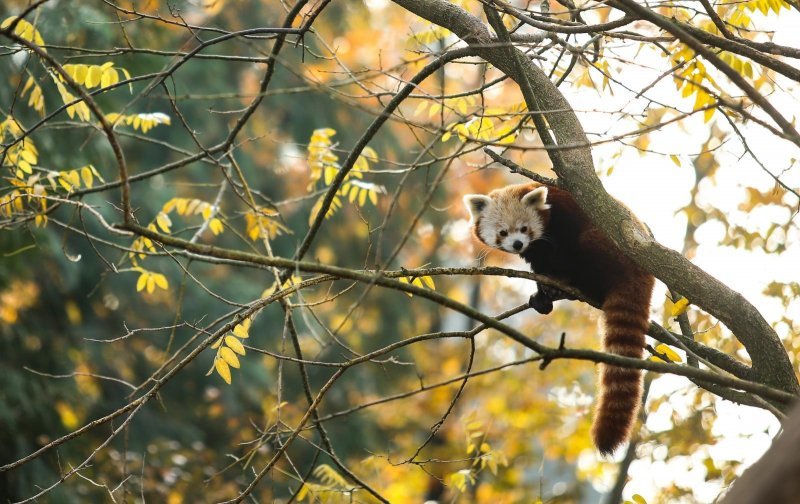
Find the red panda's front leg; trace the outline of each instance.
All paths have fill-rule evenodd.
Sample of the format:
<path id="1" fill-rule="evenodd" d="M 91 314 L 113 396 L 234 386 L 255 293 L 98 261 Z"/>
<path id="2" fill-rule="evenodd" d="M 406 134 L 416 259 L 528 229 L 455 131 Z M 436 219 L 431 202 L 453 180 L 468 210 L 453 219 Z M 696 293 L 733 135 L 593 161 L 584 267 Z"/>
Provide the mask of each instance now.
<path id="1" fill-rule="evenodd" d="M 569 264 L 564 261 L 564 253 L 554 242 L 542 240 L 532 243 L 530 247 L 520 254 L 523 259 L 531 265 L 532 271 L 549 277 L 570 286 L 571 269 Z M 549 314 L 553 308 L 553 302 L 558 300 L 575 298 L 558 288 L 537 282 L 537 292 L 532 295 L 529 300 L 529 306 L 542 314 Z"/>

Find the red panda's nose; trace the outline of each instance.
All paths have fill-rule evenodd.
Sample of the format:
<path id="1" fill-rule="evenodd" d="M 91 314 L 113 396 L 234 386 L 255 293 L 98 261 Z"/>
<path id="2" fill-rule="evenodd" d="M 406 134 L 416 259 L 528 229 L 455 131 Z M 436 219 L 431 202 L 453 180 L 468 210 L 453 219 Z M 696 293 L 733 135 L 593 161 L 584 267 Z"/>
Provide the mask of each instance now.
<path id="1" fill-rule="evenodd" d="M 515 250 L 521 250 L 523 244 L 521 241 L 517 240 L 512 245 Z"/>

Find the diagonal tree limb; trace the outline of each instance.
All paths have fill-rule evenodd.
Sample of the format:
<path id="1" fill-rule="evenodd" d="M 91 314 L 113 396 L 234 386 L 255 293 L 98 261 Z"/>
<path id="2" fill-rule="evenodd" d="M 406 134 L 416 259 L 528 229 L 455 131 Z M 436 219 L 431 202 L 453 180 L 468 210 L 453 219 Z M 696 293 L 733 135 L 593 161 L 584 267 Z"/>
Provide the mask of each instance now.
<path id="1" fill-rule="evenodd" d="M 670 287 L 682 293 L 696 305 L 724 323 L 745 346 L 753 363 L 754 379 L 798 395 L 800 387 L 785 349 L 774 330 L 753 305 L 742 296 L 689 261 L 679 253 L 660 244 L 638 228 L 628 210 L 607 194 L 595 173 L 588 140 L 578 118 L 561 92 L 553 84 L 542 70 L 525 60 L 522 70 L 517 70 L 517 59 L 508 57 L 508 48 L 491 45 L 491 35 L 481 20 L 457 6 L 443 0 L 393 0 L 396 4 L 432 22 L 448 29 L 477 50 L 478 54 L 521 85 L 530 85 L 538 103 L 527 103 L 530 112 L 542 112 L 558 146 L 562 162 L 556 171 L 565 187 L 587 214 L 625 254 Z"/>

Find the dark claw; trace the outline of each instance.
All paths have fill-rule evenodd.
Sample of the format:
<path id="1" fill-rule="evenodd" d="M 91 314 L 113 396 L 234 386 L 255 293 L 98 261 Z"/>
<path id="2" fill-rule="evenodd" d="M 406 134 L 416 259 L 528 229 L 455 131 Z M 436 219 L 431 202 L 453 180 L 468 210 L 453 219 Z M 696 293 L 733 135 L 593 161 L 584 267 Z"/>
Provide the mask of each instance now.
<path id="1" fill-rule="evenodd" d="M 549 314 L 553 309 L 553 305 L 552 300 L 539 290 L 538 292 L 533 295 L 529 298 L 529 306 L 538 312 L 542 314 Z"/>

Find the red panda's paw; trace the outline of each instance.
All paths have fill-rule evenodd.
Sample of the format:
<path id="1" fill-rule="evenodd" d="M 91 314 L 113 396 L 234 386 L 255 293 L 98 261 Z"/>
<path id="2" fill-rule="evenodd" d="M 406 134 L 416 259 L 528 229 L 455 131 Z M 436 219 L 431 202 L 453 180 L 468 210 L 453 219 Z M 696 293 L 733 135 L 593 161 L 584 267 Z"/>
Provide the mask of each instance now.
<path id="1" fill-rule="evenodd" d="M 540 290 L 533 295 L 529 297 L 529 306 L 538 312 L 542 314 L 549 314 L 553 309 L 553 303 L 551 299 Z"/>

